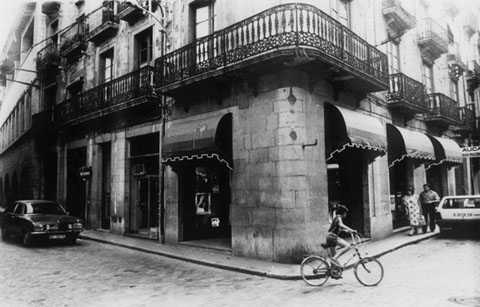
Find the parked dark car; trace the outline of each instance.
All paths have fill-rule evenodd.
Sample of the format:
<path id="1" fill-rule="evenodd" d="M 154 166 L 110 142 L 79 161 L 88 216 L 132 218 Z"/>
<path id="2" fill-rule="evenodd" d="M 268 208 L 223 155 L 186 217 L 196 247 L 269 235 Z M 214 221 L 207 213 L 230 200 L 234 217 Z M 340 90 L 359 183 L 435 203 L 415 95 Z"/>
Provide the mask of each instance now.
<path id="1" fill-rule="evenodd" d="M 27 245 L 38 239 L 49 240 L 64 240 L 70 244 L 74 244 L 83 229 L 83 223 L 81 219 L 68 215 L 64 208 L 58 203 L 53 201 L 39 200 L 20 200 L 12 203 L 0 214 L 0 219 L 1 235 L 3 240 L 7 240 L 12 236 L 20 236 L 24 244 Z"/>

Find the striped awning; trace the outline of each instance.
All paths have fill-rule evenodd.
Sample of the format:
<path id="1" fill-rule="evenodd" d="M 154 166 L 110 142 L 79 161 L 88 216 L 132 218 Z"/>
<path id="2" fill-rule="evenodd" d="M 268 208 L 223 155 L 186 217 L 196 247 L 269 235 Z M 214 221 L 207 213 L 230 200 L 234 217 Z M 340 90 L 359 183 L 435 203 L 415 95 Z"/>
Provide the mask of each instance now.
<path id="1" fill-rule="evenodd" d="M 461 164 L 463 163 L 462 151 L 458 144 L 454 141 L 450 139 L 439 137 L 432 136 L 427 134 L 428 138 L 430 139 L 433 144 L 435 151 L 436 160 L 428 166 L 427 169 L 435 165 L 439 165 L 444 163 L 451 166 Z"/>
<path id="2" fill-rule="evenodd" d="M 357 148 L 376 152 L 382 154 L 386 152 L 387 148 L 387 140 L 385 128 L 381 121 L 374 117 L 366 115 L 362 113 L 327 103 L 325 104 L 326 138 L 327 139 L 326 150 L 327 160 L 331 159 L 336 154 L 341 152 L 347 148 Z"/>
<path id="3" fill-rule="evenodd" d="M 391 124 L 387 124 L 388 151 L 389 167 L 391 167 L 406 158 L 410 158 L 418 160 L 433 161 L 435 160 L 435 152 L 433 144 L 425 134 L 396 126 Z"/>
<path id="4" fill-rule="evenodd" d="M 232 170 L 232 146 L 231 137 L 232 133 L 231 122 L 231 113 L 221 113 L 216 115 L 205 116 L 186 119 L 181 119 L 168 123 L 166 129 L 166 134 L 163 140 L 162 147 L 162 162 L 169 164 L 173 163 L 184 162 L 199 160 L 213 160 L 218 162 Z"/>

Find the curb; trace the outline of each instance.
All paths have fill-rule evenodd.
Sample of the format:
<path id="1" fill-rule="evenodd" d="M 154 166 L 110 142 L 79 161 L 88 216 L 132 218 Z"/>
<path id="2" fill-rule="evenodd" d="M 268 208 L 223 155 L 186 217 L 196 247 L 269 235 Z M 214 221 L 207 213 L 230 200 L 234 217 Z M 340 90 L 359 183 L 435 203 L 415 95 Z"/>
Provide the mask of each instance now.
<path id="1" fill-rule="evenodd" d="M 236 272 L 257 276 L 283 280 L 300 280 L 303 278 L 299 275 L 288 275 L 271 273 L 261 270 L 257 270 L 249 268 L 244 268 L 221 264 L 219 263 L 206 261 L 172 254 L 129 245 L 120 243 L 113 242 L 108 240 L 91 237 L 87 235 L 80 235 L 79 238 L 86 240 L 102 243 L 147 253 L 161 256 L 190 263 Z M 411 245 L 427 240 L 439 235 L 439 233 L 432 233 L 431 235 L 416 239 L 399 245 L 387 250 L 374 255 L 368 255 L 368 257 L 379 258 L 385 255 L 402 248 Z M 352 268 L 354 264 L 345 267 L 345 270 Z"/>

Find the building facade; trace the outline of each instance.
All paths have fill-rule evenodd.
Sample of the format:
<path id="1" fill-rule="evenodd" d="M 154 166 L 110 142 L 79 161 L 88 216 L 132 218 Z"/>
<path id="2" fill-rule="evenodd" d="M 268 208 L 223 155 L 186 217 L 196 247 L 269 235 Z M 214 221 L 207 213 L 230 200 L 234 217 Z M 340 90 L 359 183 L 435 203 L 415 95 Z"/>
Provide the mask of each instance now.
<path id="1" fill-rule="evenodd" d="M 428 181 L 440 195 L 479 193 L 479 160 L 462 160 L 460 147 L 478 144 L 478 122 L 480 90 L 478 8 L 468 9 L 447 1 L 438 2 L 419 0 L 330 0 L 293 3 L 275 0 L 246 2 L 234 0 L 173 0 L 167 1 L 112 2 L 85 1 L 26 3 L 2 55 L 2 107 L 0 111 L 2 142 L 0 157 L 1 195 L 3 202 L 29 197 L 61 200 L 72 214 L 84 218 L 91 229 L 103 229 L 117 234 L 152 238 L 166 244 L 187 244 L 231 251 L 235 255 L 281 262 L 296 262 L 307 252 L 318 252 L 329 225 L 331 204 L 337 200 L 350 208 L 346 223 L 372 239 L 382 239 L 408 223 L 400 199 L 410 185 L 418 191 Z"/>

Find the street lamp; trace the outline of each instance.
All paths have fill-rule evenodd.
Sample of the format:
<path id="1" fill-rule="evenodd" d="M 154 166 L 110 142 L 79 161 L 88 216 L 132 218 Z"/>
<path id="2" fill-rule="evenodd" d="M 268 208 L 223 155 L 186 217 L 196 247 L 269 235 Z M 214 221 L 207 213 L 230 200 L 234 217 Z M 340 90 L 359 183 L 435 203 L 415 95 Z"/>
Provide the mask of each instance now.
<path id="1" fill-rule="evenodd" d="M 165 214 L 164 191 L 165 184 L 164 179 L 165 168 L 162 162 L 162 150 L 163 138 L 165 134 L 166 119 L 167 111 L 167 105 L 165 97 L 162 95 L 160 96 L 161 104 L 160 110 L 161 114 L 161 124 L 159 136 L 159 165 L 160 169 L 159 188 L 159 198 L 160 206 L 159 210 L 160 228 L 160 233 L 159 238 L 161 243 L 165 243 Z M 145 13 L 152 17 L 161 27 L 159 31 L 161 35 L 162 42 L 160 50 L 160 56 L 161 58 L 164 54 L 166 46 L 165 40 L 168 40 L 168 34 L 164 25 L 163 21 L 153 14 L 151 10 L 151 1 L 155 0 L 149 0 L 149 5 L 148 9 L 144 8 L 137 0 L 127 0 L 126 4 L 131 7 L 142 10 Z M 164 11 L 160 5 L 158 5 L 162 12 L 163 18 L 165 17 Z"/>

